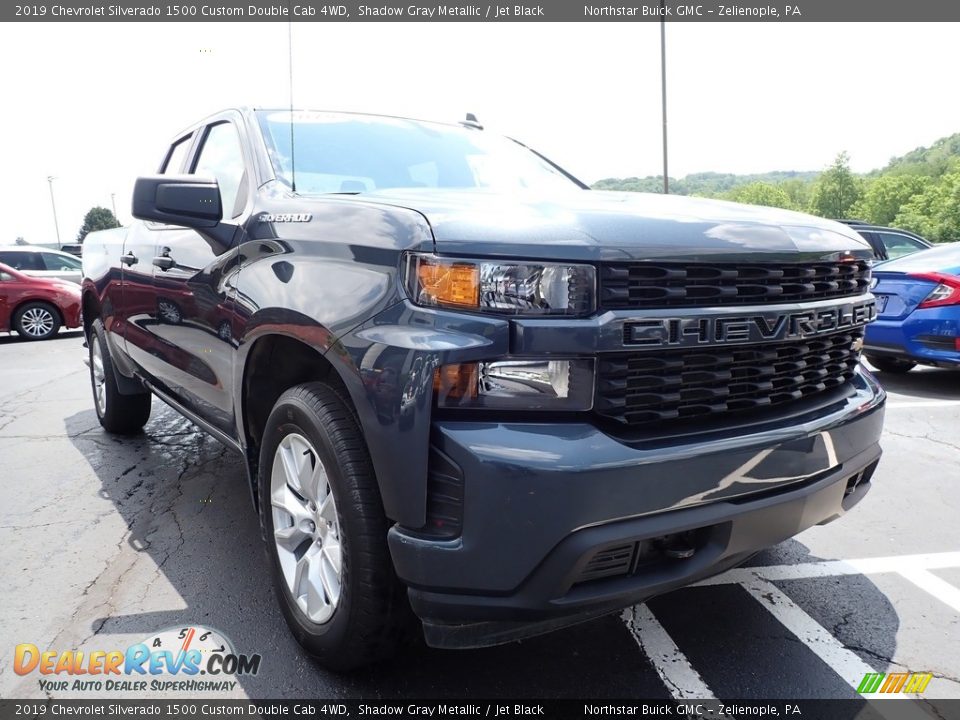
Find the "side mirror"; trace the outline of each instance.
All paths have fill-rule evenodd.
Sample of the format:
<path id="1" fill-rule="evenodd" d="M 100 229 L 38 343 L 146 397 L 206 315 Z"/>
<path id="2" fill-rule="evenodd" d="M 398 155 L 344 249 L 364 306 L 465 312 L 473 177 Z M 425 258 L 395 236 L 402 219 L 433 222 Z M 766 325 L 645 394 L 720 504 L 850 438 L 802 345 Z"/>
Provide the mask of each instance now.
<path id="1" fill-rule="evenodd" d="M 136 218 L 198 229 L 213 228 L 219 224 L 222 218 L 221 198 L 218 183 L 215 179 L 180 175 L 140 176 L 135 182 L 132 204 L 132 215 Z"/>

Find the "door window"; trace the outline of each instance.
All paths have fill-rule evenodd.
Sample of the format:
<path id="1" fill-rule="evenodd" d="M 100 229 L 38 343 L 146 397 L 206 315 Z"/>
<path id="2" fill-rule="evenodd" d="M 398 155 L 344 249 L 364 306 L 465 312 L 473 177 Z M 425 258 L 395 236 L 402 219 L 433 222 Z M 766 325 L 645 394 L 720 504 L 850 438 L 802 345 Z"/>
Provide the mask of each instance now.
<path id="1" fill-rule="evenodd" d="M 905 235 L 897 233 L 882 232 L 877 234 L 879 235 L 886 249 L 889 258 L 894 259 L 920 250 L 926 248 L 923 244 L 915 239 Z"/>
<path id="2" fill-rule="evenodd" d="M 75 258 L 51 253 L 41 253 L 46 270 L 56 271 L 71 270 L 81 270 L 82 266 L 80 261 Z"/>
<path id="3" fill-rule="evenodd" d="M 16 270 L 25 271 L 41 271 L 47 269 L 43 261 L 39 252 L 25 251 L 10 251 L 6 252 L 0 252 L 0 261 Z"/>
<path id="4" fill-rule="evenodd" d="M 228 122 L 223 122 L 210 127 L 206 135 L 192 174 L 216 178 L 219 185 L 224 217 L 236 217 L 241 214 L 246 203 L 245 193 L 240 192 L 245 185 L 244 178 L 245 173 L 239 136 L 234 125 Z"/>
<path id="5" fill-rule="evenodd" d="M 190 135 L 177 141 L 168 151 L 161 174 L 178 174 L 182 172 L 187 153 L 190 147 L 190 141 L 193 135 Z"/>

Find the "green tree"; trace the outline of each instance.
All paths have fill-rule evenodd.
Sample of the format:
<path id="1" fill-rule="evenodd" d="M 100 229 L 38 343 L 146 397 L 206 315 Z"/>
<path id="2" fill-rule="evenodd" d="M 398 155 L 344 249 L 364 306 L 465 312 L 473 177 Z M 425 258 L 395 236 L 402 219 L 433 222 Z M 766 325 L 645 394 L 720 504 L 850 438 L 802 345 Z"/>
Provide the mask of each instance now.
<path id="1" fill-rule="evenodd" d="M 943 175 L 938 181 L 929 183 L 925 190 L 905 203 L 893 221 L 895 226 L 914 231 L 932 241 L 954 241 L 960 239 L 960 170 Z"/>
<path id="2" fill-rule="evenodd" d="M 801 209 L 805 209 L 809 206 L 812 188 L 812 183 L 799 178 L 793 178 L 781 182 L 778 187 L 782 189 L 789 199 L 792 208 Z"/>
<path id="3" fill-rule="evenodd" d="M 862 197 L 850 210 L 851 217 L 862 219 L 878 225 L 891 225 L 904 206 L 916 195 L 922 194 L 933 181 L 927 176 L 902 174 L 900 175 L 882 175 L 868 182 Z"/>
<path id="4" fill-rule="evenodd" d="M 782 208 L 793 209 L 794 206 L 786 192 L 780 187 L 763 182 L 755 182 L 737 187 L 725 194 L 726 199 L 748 204 Z"/>
<path id="5" fill-rule="evenodd" d="M 111 210 L 100 206 L 97 206 L 90 209 L 85 216 L 83 223 L 78 233 L 76 243 L 82 243 L 88 233 L 99 230 L 110 229 L 120 227 L 119 223 Z"/>
<path id="6" fill-rule="evenodd" d="M 849 211 L 855 205 L 862 195 L 862 181 L 849 168 L 849 155 L 845 152 L 841 152 L 837 156 L 832 166 L 822 173 L 814 185 L 809 208 L 810 212 L 827 218 L 842 218 L 849 217 Z"/>

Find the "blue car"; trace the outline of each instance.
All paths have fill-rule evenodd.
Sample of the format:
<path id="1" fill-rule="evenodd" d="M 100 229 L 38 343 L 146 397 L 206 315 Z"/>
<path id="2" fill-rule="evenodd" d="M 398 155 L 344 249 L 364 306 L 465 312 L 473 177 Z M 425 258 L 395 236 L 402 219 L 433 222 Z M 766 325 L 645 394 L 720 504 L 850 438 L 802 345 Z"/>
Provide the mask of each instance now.
<path id="1" fill-rule="evenodd" d="M 878 320 L 867 326 L 863 350 L 871 364 L 885 372 L 907 372 L 918 364 L 955 368 L 960 367 L 960 243 L 950 243 L 879 264 L 873 272 L 872 291 L 877 299 Z"/>

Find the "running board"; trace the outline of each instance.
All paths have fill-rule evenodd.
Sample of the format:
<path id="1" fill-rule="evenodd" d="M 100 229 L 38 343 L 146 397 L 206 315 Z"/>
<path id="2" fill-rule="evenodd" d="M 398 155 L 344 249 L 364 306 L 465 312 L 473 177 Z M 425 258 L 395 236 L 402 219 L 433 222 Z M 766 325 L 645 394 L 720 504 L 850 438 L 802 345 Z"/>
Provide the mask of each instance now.
<path id="1" fill-rule="evenodd" d="M 202 418 L 159 389 L 153 384 L 142 378 L 138 378 L 146 387 L 162 401 L 229 448 L 243 454 L 244 450 L 240 443 L 215 426 Z"/>

